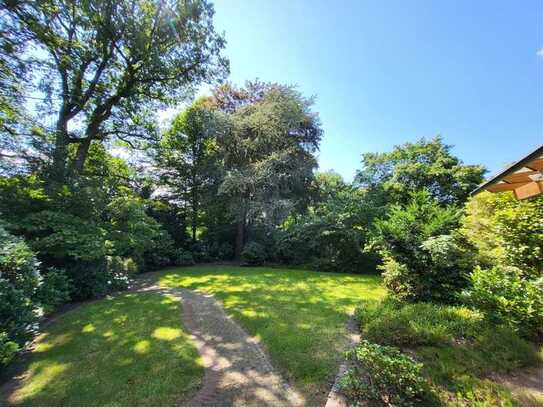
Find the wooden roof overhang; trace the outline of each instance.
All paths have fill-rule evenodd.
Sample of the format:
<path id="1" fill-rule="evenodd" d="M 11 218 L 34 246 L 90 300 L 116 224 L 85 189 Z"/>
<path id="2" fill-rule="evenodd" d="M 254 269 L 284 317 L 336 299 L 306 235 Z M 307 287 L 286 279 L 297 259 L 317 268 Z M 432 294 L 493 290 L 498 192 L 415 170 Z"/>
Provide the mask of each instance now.
<path id="1" fill-rule="evenodd" d="M 496 175 L 475 189 L 471 194 L 474 195 L 486 190 L 494 193 L 506 191 L 513 191 L 516 198 L 520 200 L 534 197 L 543 193 L 543 145 L 534 151 Z"/>

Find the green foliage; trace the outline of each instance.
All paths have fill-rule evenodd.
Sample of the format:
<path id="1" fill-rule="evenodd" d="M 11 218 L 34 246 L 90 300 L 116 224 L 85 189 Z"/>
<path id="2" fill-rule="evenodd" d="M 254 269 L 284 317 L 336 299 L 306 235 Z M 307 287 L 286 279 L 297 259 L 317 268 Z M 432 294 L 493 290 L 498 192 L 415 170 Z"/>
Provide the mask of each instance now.
<path id="1" fill-rule="evenodd" d="M 34 295 L 40 283 L 41 277 L 39 271 L 39 263 L 34 252 L 29 247 L 23 239 L 12 236 L 0 225 L 0 278 L 7 280 L 13 287 L 23 292 L 25 296 L 29 298 Z"/>
<path id="2" fill-rule="evenodd" d="M 242 261 L 247 265 L 260 265 L 264 264 L 267 258 L 266 248 L 258 242 L 251 241 L 246 244 L 243 249 L 241 256 Z"/>
<path id="3" fill-rule="evenodd" d="M 466 237 L 478 250 L 479 263 L 487 267 L 501 264 L 514 266 L 520 269 L 525 277 L 534 278 L 542 276 L 543 264 L 543 198 L 539 197 L 529 200 L 518 201 L 510 192 L 495 194 L 485 192 L 475 196 L 468 202 L 462 224 L 462 232 Z"/>
<path id="4" fill-rule="evenodd" d="M 442 207 L 425 191 L 412 193 L 409 203 L 404 206 L 394 205 L 386 218 L 377 221 L 378 238 L 386 261 L 382 267 L 386 286 L 397 298 L 412 301 L 425 301 L 454 302 L 459 291 L 466 286 L 466 274 L 472 267 L 469 254 L 460 238 L 452 233 L 458 222 L 459 215 L 455 207 Z"/>
<path id="5" fill-rule="evenodd" d="M 101 297 L 111 292 L 124 290 L 128 288 L 129 284 L 129 279 L 127 275 L 116 270 L 108 270 L 106 258 L 93 261 L 80 261 L 74 262 L 66 266 L 66 271 L 74 286 L 72 297 L 75 300 L 84 300 Z"/>
<path id="6" fill-rule="evenodd" d="M 387 300 L 379 303 L 364 303 L 355 311 L 364 337 L 371 341 L 387 345 L 409 348 L 420 346 L 451 346 L 457 339 L 472 340 L 480 333 L 484 318 L 481 312 L 464 307 L 438 305 L 430 303 L 423 303 L 407 304 L 391 300 Z"/>
<path id="7" fill-rule="evenodd" d="M 278 261 L 289 264 L 310 264 L 318 270 L 344 272 L 370 272 L 375 270 L 377 260 L 375 255 L 363 250 L 369 241 L 369 232 L 374 214 L 368 201 L 365 192 L 344 182 L 338 174 L 331 172 L 316 174 L 313 195 L 313 201 L 310 205 L 308 213 L 301 215 L 293 215 L 286 220 L 282 226 L 281 230 L 276 236 L 275 248 Z"/>
<path id="8" fill-rule="evenodd" d="M 443 305 L 424 303 L 408 304 L 387 299 L 378 303 L 364 302 L 356 311 L 363 336 L 369 340 L 381 344 L 398 346 L 410 353 L 416 354 L 417 360 L 425 364 L 422 373 L 430 379 L 441 400 L 444 405 L 499 405 L 504 402 L 515 406 L 514 396 L 505 387 L 487 379 L 495 374 L 537 364 L 541 359 L 536 348 L 507 325 L 497 325 L 487 320 L 481 311 L 459 306 Z"/>
<path id="9" fill-rule="evenodd" d="M 37 322 L 38 314 L 35 306 L 22 289 L 17 288 L 6 279 L 0 278 L 0 334 L 4 334 L 5 350 L 6 352 L 11 349 L 18 350 L 23 348 L 28 341 L 32 339 L 37 329 Z"/>
<path id="10" fill-rule="evenodd" d="M 382 202 L 404 204 L 408 202 L 412 191 L 428 190 L 434 198 L 442 204 L 462 204 L 468 197 L 470 192 L 483 181 L 484 167 L 477 165 L 466 165 L 458 158 L 451 153 L 452 146 L 444 144 L 441 137 L 438 136 L 430 140 L 422 139 L 414 143 L 408 143 L 394 147 L 393 151 L 385 153 L 368 153 L 363 155 L 363 168 L 357 174 L 356 179 L 359 184 L 368 189 L 375 195 L 379 194 Z"/>
<path id="11" fill-rule="evenodd" d="M 423 366 L 400 352 L 397 348 L 375 344 L 365 340 L 353 350 L 347 353 L 347 358 L 353 366 L 341 380 L 341 390 L 354 402 L 375 401 L 381 405 L 396 406 L 415 406 L 428 403 L 432 396 L 428 385 L 421 373 Z"/>
<path id="12" fill-rule="evenodd" d="M 174 263 L 177 266 L 190 266 L 195 264 L 195 262 L 192 253 L 183 249 L 179 249 L 176 251 L 176 255 Z"/>
<path id="13" fill-rule="evenodd" d="M 7 332 L 0 332 L 0 366 L 7 365 L 13 359 L 19 348 L 17 344 L 9 339 Z"/>
<path id="14" fill-rule="evenodd" d="M 470 277 L 471 281 L 471 286 L 463 295 L 465 302 L 483 311 L 491 322 L 509 326 L 514 331 L 527 338 L 534 338 L 543 327 L 543 290 L 533 282 L 523 278 L 520 270 L 513 267 L 497 266 L 490 269 L 483 269 L 477 266 Z"/>
<path id="15" fill-rule="evenodd" d="M 42 273 L 42 280 L 34 299 L 43 309 L 44 313 L 51 313 L 59 306 L 69 301 L 71 297 L 70 296 L 73 289 L 71 281 L 63 270 L 53 268 L 49 268 L 45 273 Z"/>

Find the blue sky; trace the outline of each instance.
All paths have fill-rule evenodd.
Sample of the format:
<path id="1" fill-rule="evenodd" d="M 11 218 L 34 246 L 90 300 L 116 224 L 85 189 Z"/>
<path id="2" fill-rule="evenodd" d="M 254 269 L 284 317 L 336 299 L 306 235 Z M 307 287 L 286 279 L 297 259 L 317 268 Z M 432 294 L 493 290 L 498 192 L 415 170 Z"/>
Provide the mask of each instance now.
<path id="1" fill-rule="evenodd" d="M 224 31 L 228 42 L 226 51 L 231 63 L 231 80 L 239 84 L 254 78 L 288 84 L 297 84 L 302 94 L 317 96 L 315 110 L 319 112 L 325 133 L 319 156 L 320 170 L 334 169 L 350 181 L 359 165 L 362 152 L 388 151 L 396 144 L 441 134 L 447 143 L 455 145 L 454 153 L 467 163 L 483 163 L 492 173 L 543 143 L 543 51 L 537 55 L 543 47 L 543 2 L 485 1 L 359 1 L 215 0 L 215 25 L 217 30 Z"/>

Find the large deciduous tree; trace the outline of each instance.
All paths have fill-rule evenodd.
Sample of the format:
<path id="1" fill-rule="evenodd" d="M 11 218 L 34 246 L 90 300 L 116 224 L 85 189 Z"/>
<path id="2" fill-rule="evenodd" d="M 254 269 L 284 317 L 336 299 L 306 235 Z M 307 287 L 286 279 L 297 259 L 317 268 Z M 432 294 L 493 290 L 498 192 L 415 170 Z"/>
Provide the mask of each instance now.
<path id="1" fill-rule="evenodd" d="M 218 184 L 221 180 L 222 168 L 220 160 L 221 155 L 217 140 L 225 130 L 223 118 L 206 98 L 201 98 L 175 117 L 170 128 L 165 134 L 161 142 L 157 157 L 161 180 L 168 186 L 171 197 L 174 201 L 178 201 L 190 212 L 192 242 L 196 242 L 197 230 L 200 224 L 204 203 L 209 207 L 216 198 Z"/>
<path id="2" fill-rule="evenodd" d="M 409 202 L 411 191 L 426 190 L 442 204 L 462 204 L 476 186 L 482 182 L 485 169 L 482 165 L 467 165 L 451 153 L 452 146 L 444 144 L 440 136 L 428 140 L 422 139 L 414 143 L 407 143 L 395 147 L 391 152 L 381 153 L 368 153 L 363 155 L 363 168 L 357 172 L 356 182 L 363 187 L 368 189 L 376 198 L 380 196 L 380 201 L 386 203 L 400 203 L 404 204 Z"/>
<path id="3" fill-rule="evenodd" d="M 46 100 L 55 125 L 45 130 L 53 132 L 50 180 L 55 184 L 62 184 L 70 174 L 77 174 L 82 170 L 91 144 L 95 141 L 101 142 L 116 137 L 131 144 L 152 138 L 154 125 L 152 115 L 156 108 L 185 96 L 198 84 L 223 78 L 228 69 L 227 61 L 220 54 L 224 44 L 224 38 L 215 32 L 213 25 L 213 7 L 205 0 L 182 1 L 170 0 L 37 0 L 1 0 L 0 5 L 2 16 L 1 31 L 13 42 L 19 44 L 23 38 L 26 42 L 25 52 L 19 55 L 31 70 L 32 80 Z M 70 144 L 76 144 L 75 153 L 70 157 Z"/>
<path id="4" fill-rule="evenodd" d="M 258 93 L 253 94 L 251 85 L 242 90 L 234 88 L 225 94 L 242 95 L 241 100 L 232 104 L 231 127 L 220 140 L 222 145 L 226 173 L 220 189 L 221 193 L 230 198 L 231 207 L 237 223 L 236 232 L 235 253 L 238 257 L 245 242 L 248 223 L 257 219 L 269 224 L 276 225 L 288 214 L 288 210 L 304 197 L 314 178 L 313 170 L 318 166 L 314 154 L 318 149 L 322 133 L 318 116 L 310 110 L 314 100 L 305 98 L 293 88 L 272 84 L 262 84 L 256 88 Z M 224 100 L 237 100 L 233 95 Z"/>

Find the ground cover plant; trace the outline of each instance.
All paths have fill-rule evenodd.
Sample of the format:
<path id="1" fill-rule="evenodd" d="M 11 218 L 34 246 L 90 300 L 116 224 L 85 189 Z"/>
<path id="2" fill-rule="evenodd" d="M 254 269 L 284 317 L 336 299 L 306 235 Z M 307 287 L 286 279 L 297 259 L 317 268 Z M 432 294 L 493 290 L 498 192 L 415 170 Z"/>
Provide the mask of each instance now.
<path id="1" fill-rule="evenodd" d="M 198 266 L 187 268 L 170 269 L 159 273 L 158 277 L 160 284 L 169 287 L 183 287 L 211 294 L 222 301 L 227 312 L 247 330 L 249 334 L 258 337 L 276 365 L 306 398 L 308 405 L 322 405 L 328 394 L 330 382 L 335 376 L 348 340 L 346 326 L 349 315 L 362 297 L 369 301 L 381 299 L 384 294 L 380 277 L 337 273 L 329 273 L 266 267 Z"/>
<path id="2" fill-rule="evenodd" d="M 46 328 L 34 351 L 21 362 L 22 381 L 17 389 L 9 394 L 3 394 L 8 405 L 27 406 L 60 406 L 173 405 L 187 398 L 200 384 L 203 374 L 203 369 L 199 355 L 180 324 L 180 304 L 175 298 L 155 293 L 137 293 L 123 295 L 83 305 L 61 316 Z"/>
<path id="3" fill-rule="evenodd" d="M 516 405 L 518 401 L 508 388 L 492 380 L 495 374 L 506 374 L 523 367 L 540 366 L 543 362 L 536 346 L 522 338 L 507 326 L 498 326 L 489 322 L 481 311 L 475 310 L 460 306 L 442 305 L 427 303 L 406 304 L 388 299 L 384 301 L 364 303 L 356 312 L 363 336 L 372 342 L 402 349 L 424 365 L 420 370 L 435 390 L 443 405 Z"/>

